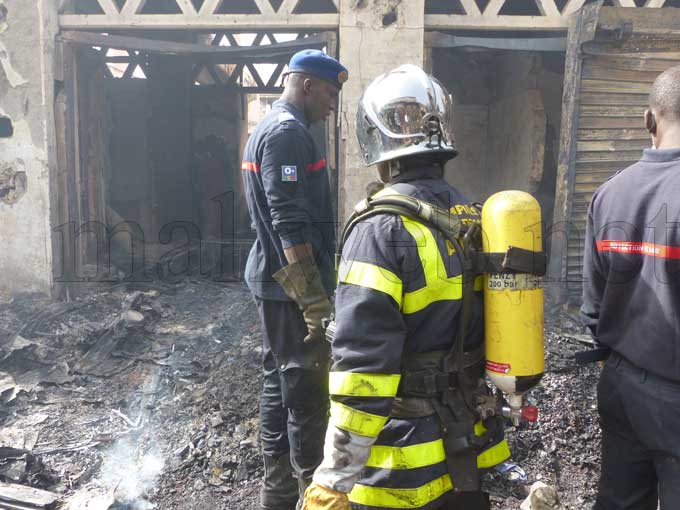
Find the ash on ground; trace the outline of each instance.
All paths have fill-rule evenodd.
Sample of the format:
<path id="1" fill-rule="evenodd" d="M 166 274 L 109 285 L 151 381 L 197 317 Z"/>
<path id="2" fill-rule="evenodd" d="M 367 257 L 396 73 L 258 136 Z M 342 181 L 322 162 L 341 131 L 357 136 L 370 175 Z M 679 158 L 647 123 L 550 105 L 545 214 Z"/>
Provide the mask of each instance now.
<path id="1" fill-rule="evenodd" d="M 101 289 L 67 303 L 51 301 L 35 294 L 0 300 L 0 480 L 57 494 L 62 508 L 77 510 L 151 509 L 180 510 L 257 509 L 261 462 L 258 444 L 258 399 L 261 386 L 261 336 L 256 308 L 246 287 L 240 283 L 219 284 L 201 281 L 187 281 L 175 284 L 126 284 Z M 584 510 L 592 506 L 599 472 L 600 435 L 597 419 L 595 389 L 599 370 L 597 366 L 577 367 L 572 360 L 574 352 L 586 348 L 566 337 L 581 329 L 565 316 L 546 325 L 546 372 L 540 385 L 528 397 L 540 410 L 539 422 L 508 429 L 507 434 L 518 469 L 488 474 L 485 481 L 495 509 L 517 510 L 534 482 L 541 481 L 556 489 L 564 509 Z"/>

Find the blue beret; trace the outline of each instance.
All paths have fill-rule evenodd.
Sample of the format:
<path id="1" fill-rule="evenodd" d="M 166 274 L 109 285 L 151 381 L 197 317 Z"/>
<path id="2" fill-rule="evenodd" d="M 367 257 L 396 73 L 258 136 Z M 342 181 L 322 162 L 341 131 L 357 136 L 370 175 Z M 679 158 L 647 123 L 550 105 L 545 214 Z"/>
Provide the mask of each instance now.
<path id="1" fill-rule="evenodd" d="M 293 55 L 289 64 L 287 73 L 293 73 L 297 72 L 309 74 L 327 81 L 342 89 L 342 84 L 348 80 L 348 70 L 336 60 L 319 50 L 311 49 L 307 49 L 299 52 Z"/>

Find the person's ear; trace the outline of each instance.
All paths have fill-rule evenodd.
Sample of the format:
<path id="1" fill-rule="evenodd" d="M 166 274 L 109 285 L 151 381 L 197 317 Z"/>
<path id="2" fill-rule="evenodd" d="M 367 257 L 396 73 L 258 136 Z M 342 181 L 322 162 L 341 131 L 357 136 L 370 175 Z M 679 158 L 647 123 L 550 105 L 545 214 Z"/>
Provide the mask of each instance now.
<path id="1" fill-rule="evenodd" d="M 649 133 L 655 135 L 657 130 L 657 126 L 655 116 L 648 108 L 644 114 L 645 126 Z"/>
<path id="2" fill-rule="evenodd" d="M 305 78 L 303 84 L 303 90 L 307 96 L 310 94 L 313 83 L 311 78 Z"/>

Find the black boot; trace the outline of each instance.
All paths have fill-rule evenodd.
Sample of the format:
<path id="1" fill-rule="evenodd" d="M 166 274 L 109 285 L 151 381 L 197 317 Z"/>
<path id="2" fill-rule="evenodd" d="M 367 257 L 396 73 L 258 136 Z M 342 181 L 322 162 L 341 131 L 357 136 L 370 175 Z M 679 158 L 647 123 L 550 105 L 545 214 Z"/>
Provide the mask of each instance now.
<path id="1" fill-rule="evenodd" d="M 293 471 L 290 462 L 290 456 L 288 452 L 278 457 L 264 455 L 264 477 L 262 487 L 260 493 L 260 505 L 262 510 L 294 510 L 298 498 L 298 493 L 299 489 L 298 485 L 293 477 Z"/>

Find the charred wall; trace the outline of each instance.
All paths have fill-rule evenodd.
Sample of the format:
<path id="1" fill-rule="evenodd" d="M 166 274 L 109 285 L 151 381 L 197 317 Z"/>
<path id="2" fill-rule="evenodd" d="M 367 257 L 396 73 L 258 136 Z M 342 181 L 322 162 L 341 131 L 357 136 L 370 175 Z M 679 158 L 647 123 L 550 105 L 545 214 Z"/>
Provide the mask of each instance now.
<path id="1" fill-rule="evenodd" d="M 4 124 L 4 136 L 0 138 L 0 247 L 0 287 L 10 291 L 49 291 L 52 279 L 52 248 L 50 230 L 50 177 L 55 165 L 55 137 L 53 115 L 54 45 L 54 36 L 57 30 L 56 2 L 52 0 L 2 0 L 0 4 L 0 116 Z"/>
<path id="2" fill-rule="evenodd" d="M 538 198 L 545 213 L 550 214 L 553 206 L 557 153 L 555 141 L 559 132 L 564 57 L 558 53 L 537 53 L 470 49 L 436 49 L 433 53 L 433 71 L 454 96 L 454 133 L 460 154 L 446 166 L 446 177 L 472 199 L 482 201 L 490 195 L 502 189 L 518 189 L 530 192 Z"/>

